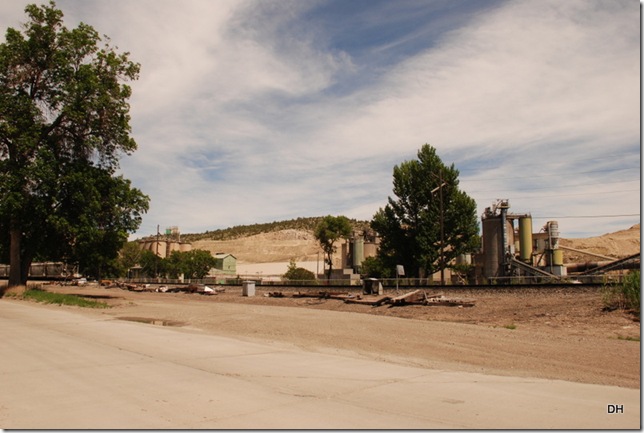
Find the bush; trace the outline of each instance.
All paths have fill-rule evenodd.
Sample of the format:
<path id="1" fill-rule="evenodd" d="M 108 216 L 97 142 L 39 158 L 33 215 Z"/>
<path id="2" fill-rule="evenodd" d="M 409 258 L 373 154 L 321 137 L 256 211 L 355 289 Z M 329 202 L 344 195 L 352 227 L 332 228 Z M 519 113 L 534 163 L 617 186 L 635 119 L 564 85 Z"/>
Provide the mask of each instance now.
<path id="1" fill-rule="evenodd" d="M 633 271 L 626 275 L 621 283 L 617 284 L 609 285 L 604 286 L 603 299 L 604 297 L 604 305 L 608 308 L 618 308 L 626 310 L 631 310 L 638 314 L 640 313 L 640 270 L 636 271 Z"/>
<path id="2" fill-rule="evenodd" d="M 286 279 L 291 280 L 315 280 L 316 278 L 314 273 L 304 268 L 297 267 L 295 260 L 291 260 L 289 264 L 287 272 L 282 276 Z"/>

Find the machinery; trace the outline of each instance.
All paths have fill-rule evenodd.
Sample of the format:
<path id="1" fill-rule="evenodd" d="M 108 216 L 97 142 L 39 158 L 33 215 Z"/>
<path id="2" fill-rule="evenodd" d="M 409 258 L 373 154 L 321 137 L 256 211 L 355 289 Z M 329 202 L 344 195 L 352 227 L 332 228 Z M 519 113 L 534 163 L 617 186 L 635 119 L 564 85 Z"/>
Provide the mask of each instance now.
<path id="1" fill-rule="evenodd" d="M 568 270 L 582 273 L 577 275 L 595 275 L 611 270 L 637 268 L 640 263 L 639 254 L 618 260 L 605 257 L 609 261 L 580 264 L 564 264 L 563 251 L 566 247 L 560 246 L 560 235 L 558 221 L 549 221 L 535 234 L 532 230 L 532 218 L 530 214 L 515 214 L 509 212 L 510 205 L 506 198 L 487 208 L 482 216 L 483 240 L 483 249 L 478 261 L 482 263 L 482 276 L 488 280 L 493 281 L 516 277 L 548 278 L 558 280 L 568 275 Z"/>

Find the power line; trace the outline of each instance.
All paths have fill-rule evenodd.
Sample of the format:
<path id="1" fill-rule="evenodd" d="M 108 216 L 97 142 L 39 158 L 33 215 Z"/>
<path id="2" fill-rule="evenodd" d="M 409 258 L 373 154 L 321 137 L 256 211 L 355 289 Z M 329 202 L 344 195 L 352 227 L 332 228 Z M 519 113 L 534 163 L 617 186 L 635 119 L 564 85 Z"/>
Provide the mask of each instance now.
<path id="1" fill-rule="evenodd" d="M 614 172 L 635 170 L 639 171 L 640 167 L 623 167 L 623 168 L 595 170 L 576 172 L 567 171 L 563 173 L 537 175 L 519 176 L 514 176 L 510 177 L 508 176 L 485 178 L 479 178 L 473 177 L 469 178 L 465 175 L 462 176 L 461 181 L 484 181 L 497 180 L 518 179 L 539 178 L 550 177 L 575 176 L 581 174 L 605 173 L 610 172 Z M 460 169 L 458 173 L 461 173 Z"/>
<path id="2" fill-rule="evenodd" d="M 540 198 L 567 197 L 572 196 L 597 195 L 602 194 L 616 194 L 620 193 L 640 191 L 640 189 L 632 189 L 628 190 L 608 191 L 593 191 L 585 193 L 565 194 L 540 195 L 534 196 L 527 193 L 525 198 L 529 198 L 531 199 Z M 477 200 L 495 200 L 499 198 L 498 196 L 497 197 L 479 198 Z M 514 194 L 520 194 L 522 191 L 515 191 Z"/>
<path id="3" fill-rule="evenodd" d="M 632 179 L 630 180 L 623 180 L 607 182 L 591 183 L 578 184 L 560 185 L 562 184 L 556 185 L 557 189 L 565 188 L 578 187 L 592 186 L 599 185 L 615 184 L 622 183 L 639 182 L 641 179 Z M 467 191 L 468 194 L 480 193 L 497 192 L 516 192 L 516 190 L 474 190 L 472 191 Z M 522 187 L 520 192 L 538 190 L 550 189 L 554 189 L 553 186 L 546 186 L 542 187 L 526 188 Z"/>
<path id="4" fill-rule="evenodd" d="M 629 217 L 640 216 L 639 212 L 638 214 L 627 214 L 605 215 L 589 215 L 567 216 L 532 216 L 533 219 L 566 219 L 589 218 L 608 218 Z"/>

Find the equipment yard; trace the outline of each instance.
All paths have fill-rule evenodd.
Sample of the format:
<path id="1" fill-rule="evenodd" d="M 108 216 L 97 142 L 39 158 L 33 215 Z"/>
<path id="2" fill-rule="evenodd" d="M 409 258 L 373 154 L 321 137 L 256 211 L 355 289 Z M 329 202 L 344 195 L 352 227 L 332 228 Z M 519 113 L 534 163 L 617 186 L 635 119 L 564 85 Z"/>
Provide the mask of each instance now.
<path id="1" fill-rule="evenodd" d="M 257 287 L 255 296 L 243 296 L 240 286 L 222 286 L 212 295 L 154 292 L 155 288 L 130 290 L 115 287 L 46 285 L 45 290 L 61 293 L 76 294 L 108 303 L 112 308 L 101 309 L 49 306 L 45 308 L 73 309 L 85 314 L 157 325 L 176 326 L 201 332 L 253 341 L 271 341 L 292 344 L 308 351 L 341 353 L 413 366 L 511 376 L 543 378 L 633 388 L 640 388 L 640 317 L 619 309 L 610 311 L 604 307 L 601 286 L 560 286 L 484 288 L 437 287 L 420 289 L 425 298 L 466 302 L 393 303 L 389 301 L 373 304 L 344 302 L 344 298 L 356 299 L 362 290 L 284 287 Z M 384 297 L 400 297 L 416 289 L 385 290 Z M 363 301 L 382 299 L 377 295 L 360 295 Z"/>

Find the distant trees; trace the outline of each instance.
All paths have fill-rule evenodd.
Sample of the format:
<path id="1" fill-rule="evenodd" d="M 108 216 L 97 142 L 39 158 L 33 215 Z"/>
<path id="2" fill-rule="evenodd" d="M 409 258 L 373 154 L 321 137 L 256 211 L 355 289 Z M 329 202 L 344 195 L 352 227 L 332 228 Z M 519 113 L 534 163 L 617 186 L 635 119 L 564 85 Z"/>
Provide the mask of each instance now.
<path id="1" fill-rule="evenodd" d="M 332 257 L 338 248 L 335 245 L 336 241 L 350 236 L 353 228 L 350 220 L 344 216 L 339 216 L 335 217 L 330 215 L 323 218 L 321 222 L 317 226 L 314 233 L 315 237 L 318 241 L 325 255 L 325 261 L 328 265 L 327 274 L 327 279 L 330 279 L 332 271 L 333 263 Z"/>
<path id="2" fill-rule="evenodd" d="M 393 174 L 393 191 L 396 197 L 388 199 L 388 204 L 374 215 L 370 225 L 380 236 L 378 260 L 369 264 L 378 269 L 395 269 L 396 264 L 404 265 L 408 277 L 418 277 L 422 275 L 430 275 L 448 266 L 449 262 L 460 254 L 474 251 L 480 244 L 475 201 L 458 188 L 458 169 L 444 164 L 432 146 L 426 144 L 417 152 L 418 159 L 404 162 L 394 167 Z"/>
<path id="3" fill-rule="evenodd" d="M 188 279 L 202 279 L 206 277 L 211 269 L 216 266 L 217 261 L 209 251 L 198 249 L 189 251 L 173 251 L 168 257 L 164 258 L 157 256 L 154 252 L 147 250 L 141 251 L 139 262 L 143 273 L 150 278 L 155 278 L 163 274 L 168 278 L 177 279 L 181 275 Z"/>

